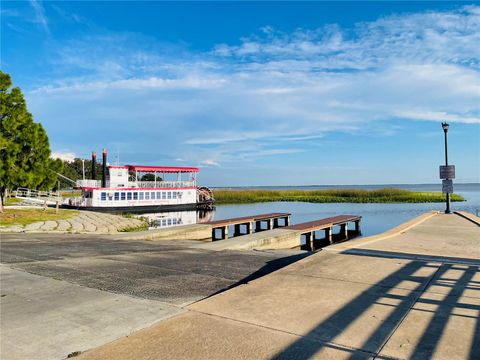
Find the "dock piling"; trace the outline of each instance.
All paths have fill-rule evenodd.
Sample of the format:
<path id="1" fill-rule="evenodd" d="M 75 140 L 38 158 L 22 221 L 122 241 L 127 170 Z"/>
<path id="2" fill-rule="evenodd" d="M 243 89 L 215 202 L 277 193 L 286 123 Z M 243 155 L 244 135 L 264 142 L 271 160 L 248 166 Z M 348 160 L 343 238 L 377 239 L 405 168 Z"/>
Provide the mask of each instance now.
<path id="1" fill-rule="evenodd" d="M 362 220 L 358 220 L 354 222 L 355 226 L 355 232 L 358 234 L 360 234 L 361 231 L 360 226 L 360 221 Z"/>
<path id="2" fill-rule="evenodd" d="M 329 227 L 324 229 L 325 231 L 325 238 L 328 240 L 329 244 L 333 244 L 332 233 L 332 227 Z"/>
<path id="3" fill-rule="evenodd" d="M 348 223 L 346 222 L 342 224 L 340 224 L 340 238 L 345 240 L 348 239 Z"/>
<path id="4" fill-rule="evenodd" d="M 235 224 L 234 227 L 234 231 L 233 236 L 237 236 L 241 235 L 241 224 Z"/>

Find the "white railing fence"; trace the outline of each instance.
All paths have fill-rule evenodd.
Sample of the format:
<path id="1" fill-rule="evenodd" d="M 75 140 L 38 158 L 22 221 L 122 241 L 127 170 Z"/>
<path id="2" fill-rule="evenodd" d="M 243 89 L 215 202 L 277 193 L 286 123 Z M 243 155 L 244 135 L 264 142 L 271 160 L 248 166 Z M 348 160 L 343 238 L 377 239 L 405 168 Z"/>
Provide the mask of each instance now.
<path id="1" fill-rule="evenodd" d="M 61 196 L 59 192 L 47 191 L 43 191 L 19 187 L 15 192 L 15 197 L 20 199 L 33 201 L 36 202 L 42 202 L 46 201 L 51 202 L 61 201 Z"/>
<path id="2" fill-rule="evenodd" d="M 130 181 L 129 186 L 133 187 L 144 188 L 176 188 L 193 187 L 195 186 L 195 182 L 191 181 L 161 181 L 157 182 L 151 181 L 140 181 L 138 182 L 131 182 Z"/>
<path id="3" fill-rule="evenodd" d="M 195 182 L 193 181 L 138 181 L 131 181 L 120 185 L 125 185 L 123 186 L 115 185 L 114 187 L 142 188 L 176 188 L 195 187 Z M 101 181 L 97 180 L 76 180 L 77 187 L 94 188 L 101 188 Z M 110 183 L 111 182 L 107 181 L 106 186 L 108 188 L 110 187 Z"/>

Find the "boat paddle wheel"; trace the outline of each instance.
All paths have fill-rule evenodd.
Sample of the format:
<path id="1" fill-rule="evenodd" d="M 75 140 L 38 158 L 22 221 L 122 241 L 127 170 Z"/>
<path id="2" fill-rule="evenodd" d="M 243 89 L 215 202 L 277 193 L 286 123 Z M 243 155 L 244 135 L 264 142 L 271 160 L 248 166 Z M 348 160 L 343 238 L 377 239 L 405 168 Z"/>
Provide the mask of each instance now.
<path id="1" fill-rule="evenodd" d="M 197 187 L 197 208 L 199 209 L 206 210 L 210 210 L 214 209 L 214 205 L 215 199 L 214 201 L 213 191 L 209 188 L 205 186 L 200 186 L 202 187 Z"/>

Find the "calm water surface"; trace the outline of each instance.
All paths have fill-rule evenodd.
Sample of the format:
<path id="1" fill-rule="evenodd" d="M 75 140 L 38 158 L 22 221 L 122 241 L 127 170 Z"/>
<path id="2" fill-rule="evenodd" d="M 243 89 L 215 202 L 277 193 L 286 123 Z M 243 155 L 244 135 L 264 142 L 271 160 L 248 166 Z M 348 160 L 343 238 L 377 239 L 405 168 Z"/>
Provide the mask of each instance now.
<path id="1" fill-rule="evenodd" d="M 362 235 L 367 236 L 381 233 L 413 218 L 427 211 L 445 209 L 445 203 L 397 204 L 372 204 L 338 203 L 325 204 L 317 203 L 291 202 L 271 202 L 267 203 L 233 205 L 218 205 L 210 218 L 217 220 L 234 217 L 273 212 L 291 212 L 292 223 L 298 223 L 343 214 L 362 215 Z M 451 203 L 451 211 L 463 210 L 475 214 L 480 212 L 480 184 L 454 184 L 455 193 L 462 195 L 468 201 Z M 441 185 L 395 185 L 393 186 L 414 191 L 441 191 Z M 388 187 L 388 185 L 370 186 L 340 186 L 336 188 L 372 189 Z M 288 187 L 290 189 L 330 189 L 336 187 L 330 186 L 312 186 L 308 187 Z M 269 187 L 268 189 L 286 189 L 287 187 Z"/>

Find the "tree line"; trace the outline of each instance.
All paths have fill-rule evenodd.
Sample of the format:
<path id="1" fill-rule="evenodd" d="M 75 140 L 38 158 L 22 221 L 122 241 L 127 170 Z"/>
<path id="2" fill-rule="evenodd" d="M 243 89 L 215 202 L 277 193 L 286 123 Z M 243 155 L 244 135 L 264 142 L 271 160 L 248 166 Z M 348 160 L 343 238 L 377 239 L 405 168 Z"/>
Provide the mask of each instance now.
<path id="1" fill-rule="evenodd" d="M 83 178 L 83 160 L 85 169 L 85 178 L 92 179 L 92 160 L 76 158 L 72 161 L 63 161 L 59 159 L 52 159 L 49 141 L 46 131 L 40 123 L 34 121 L 32 114 L 28 111 L 25 97 L 19 87 L 13 87 L 11 76 L 0 70 L 0 199 L 0 212 L 3 212 L 3 208 L 5 197 L 14 190 L 20 187 L 39 190 L 57 189 L 59 179 L 58 173 L 74 181 Z M 96 180 L 102 180 L 102 165 L 96 162 Z M 145 181 L 155 181 L 154 174 L 146 174 L 140 180 Z M 161 177 L 157 177 L 156 181 L 161 181 Z"/>
<path id="2" fill-rule="evenodd" d="M 42 125 L 34 121 L 32 114 L 28 111 L 26 102 L 23 94 L 19 87 L 12 87 L 12 81 L 9 75 L 0 70 L 0 194 L 1 200 L 0 211 L 3 211 L 4 197 L 10 192 L 18 187 L 24 187 L 41 190 L 50 190 L 57 184 L 57 173 L 63 172 L 63 162 L 58 159 L 50 159 L 51 151 L 48 136 Z"/>

